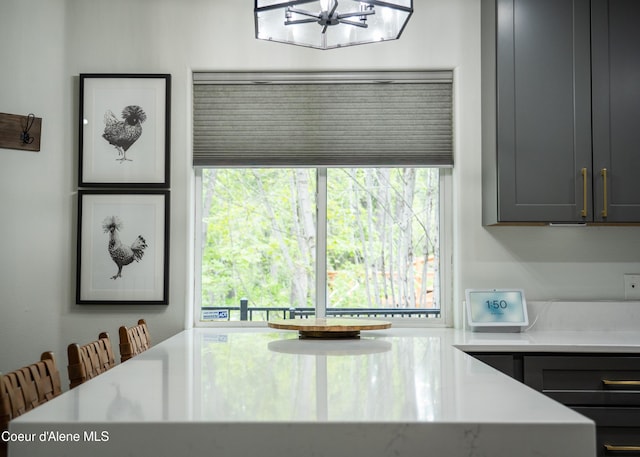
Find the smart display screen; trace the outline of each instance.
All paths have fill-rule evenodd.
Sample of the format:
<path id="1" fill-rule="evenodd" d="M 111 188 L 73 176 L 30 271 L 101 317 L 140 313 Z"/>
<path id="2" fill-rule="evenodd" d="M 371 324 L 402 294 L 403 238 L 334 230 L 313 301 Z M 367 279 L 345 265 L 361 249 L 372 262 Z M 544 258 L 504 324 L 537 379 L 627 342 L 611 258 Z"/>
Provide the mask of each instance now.
<path id="1" fill-rule="evenodd" d="M 472 325 L 517 325 L 521 326 L 528 325 L 528 319 L 526 309 L 526 305 L 523 290 L 499 290 L 467 290 L 466 294 L 469 323 Z"/>

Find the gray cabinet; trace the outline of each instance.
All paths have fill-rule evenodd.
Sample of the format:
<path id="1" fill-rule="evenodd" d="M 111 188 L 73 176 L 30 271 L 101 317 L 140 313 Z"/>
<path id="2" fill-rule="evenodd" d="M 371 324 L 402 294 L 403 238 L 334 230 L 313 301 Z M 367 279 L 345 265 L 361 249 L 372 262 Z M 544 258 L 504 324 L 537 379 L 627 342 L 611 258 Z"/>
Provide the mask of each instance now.
<path id="1" fill-rule="evenodd" d="M 590 168 L 591 156 L 590 75 L 590 0 L 497 0 L 493 9 L 490 1 L 483 2 L 483 33 L 490 33 L 489 15 L 493 15 L 495 36 L 486 38 L 483 44 L 488 46 L 483 57 L 483 70 L 495 66 L 495 95 L 490 97 L 488 88 L 483 88 L 483 94 L 489 98 L 483 101 L 483 108 L 495 104 L 495 117 L 483 113 L 483 122 L 495 118 L 496 149 L 482 145 L 490 162 L 485 168 L 496 166 L 495 181 L 486 181 L 492 175 L 483 173 L 485 196 L 488 186 L 495 186 L 495 199 L 484 206 L 498 206 L 494 215 L 485 223 L 518 222 L 581 221 L 583 204 L 591 205 L 590 192 L 585 192 L 584 185 L 589 176 L 583 176 L 581 170 Z M 491 84 L 492 80 L 483 74 L 483 84 Z M 496 51 L 493 60 L 489 54 L 494 46 Z M 493 130 L 487 126 L 482 133 Z"/>
<path id="2" fill-rule="evenodd" d="M 594 185 L 594 217 L 596 221 L 640 222 L 640 2 L 636 0 L 592 0 L 592 101 L 593 123 L 593 168 L 595 176 Z"/>
<path id="3" fill-rule="evenodd" d="M 597 425 L 597 456 L 615 455 L 640 456 L 640 357 L 628 355 L 523 355 L 524 383 L 592 419 Z"/>
<path id="4" fill-rule="evenodd" d="M 640 356 L 624 354 L 582 354 L 548 353 L 537 354 L 527 353 L 481 353 L 475 352 L 469 354 L 565 405 L 590 418 L 596 423 L 596 432 L 597 456 L 612 456 L 617 455 L 640 456 Z"/>
<path id="5" fill-rule="evenodd" d="M 522 382 L 523 381 L 522 366 L 522 358 L 512 354 L 496 353 L 468 353 L 473 357 L 502 372 L 507 375 Z"/>
<path id="6" fill-rule="evenodd" d="M 640 170 L 640 153 L 631 151 L 640 139 L 640 128 L 634 127 L 640 114 L 640 96 L 637 85 L 640 63 L 640 33 L 634 25 L 640 18 L 640 2 L 631 0 L 482 0 L 483 144 L 483 223 L 612 222 L 640 222 L 640 181 L 631 176 Z"/>

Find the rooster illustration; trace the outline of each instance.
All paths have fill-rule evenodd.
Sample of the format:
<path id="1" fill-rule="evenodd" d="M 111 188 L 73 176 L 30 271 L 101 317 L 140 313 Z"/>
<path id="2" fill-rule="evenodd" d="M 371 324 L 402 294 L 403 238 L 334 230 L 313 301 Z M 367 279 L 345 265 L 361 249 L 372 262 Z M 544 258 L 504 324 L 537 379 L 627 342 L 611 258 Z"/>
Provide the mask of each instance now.
<path id="1" fill-rule="evenodd" d="M 121 277 L 122 267 L 130 264 L 135 260 L 137 262 L 141 260 L 144 253 L 144 249 L 148 247 L 145 240 L 140 234 L 130 246 L 123 245 L 119 238 L 118 233 L 122 228 L 122 221 L 116 216 L 109 216 L 103 222 L 103 228 L 105 233 L 109 233 L 108 251 L 112 259 L 118 267 L 118 271 L 116 275 L 112 276 L 111 279 L 116 279 Z"/>
<path id="2" fill-rule="evenodd" d="M 118 160 L 121 162 L 126 161 L 132 161 L 126 155 L 127 150 L 139 139 L 142 133 L 142 123 L 147 119 L 147 115 L 141 107 L 136 105 L 128 105 L 122 111 L 122 117 L 125 121 L 120 121 L 111 110 L 107 110 L 104 117 L 105 127 L 102 137 L 117 149 L 119 156 Z"/>

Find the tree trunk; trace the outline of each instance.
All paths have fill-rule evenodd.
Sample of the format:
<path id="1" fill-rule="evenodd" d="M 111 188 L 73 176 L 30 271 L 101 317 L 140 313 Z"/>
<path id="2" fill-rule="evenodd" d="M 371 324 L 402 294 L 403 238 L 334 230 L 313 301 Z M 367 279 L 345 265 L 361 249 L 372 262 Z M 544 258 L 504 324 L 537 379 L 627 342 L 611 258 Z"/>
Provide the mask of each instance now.
<path id="1" fill-rule="evenodd" d="M 433 230 L 433 220 L 432 215 L 433 209 L 433 193 L 432 189 L 433 181 L 433 173 L 427 169 L 426 174 L 425 184 L 424 208 L 422 224 L 424 232 L 423 253 L 424 262 L 422 266 L 421 279 L 421 286 L 419 303 L 419 307 L 423 308 L 427 306 L 428 285 L 429 271 L 430 267 L 429 262 L 429 255 L 433 250 L 430 236 Z"/>
<path id="2" fill-rule="evenodd" d="M 206 244 L 207 236 L 208 224 L 204 218 L 208 218 L 211 213 L 211 208 L 217 177 L 218 169 L 211 169 L 207 170 L 203 170 L 203 177 L 204 195 L 202 203 L 202 214 L 203 218 L 202 223 L 202 235 L 203 237 L 202 250 Z"/>
<path id="3" fill-rule="evenodd" d="M 413 263 L 414 255 L 412 237 L 413 201 L 415 190 L 415 168 L 407 168 L 403 170 L 403 185 L 400 221 L 399 220 L 400 237 L 398 258 L 399 266 L 398 265 L 401 288 L 401 294 L 404 299 L 403 307 L 407 307 L 411 308 L 415 307 L 414 272 Z"/>
<path id="4" fill-rule="evenodd" d="M 380 292 L 377 273 L 379 266 L 379 256 L 375 256 L 374 239 L 376 232 L 375 228 L 376 222 L 373 193 L 376 187 L 376 180 L 374 174 L 376 170 L 368 168 L 365 171 L 365 182 L 367 201 L 367 252 L 369 256 L 368 265 L 370 265 L 371 277 L 371 285 L 373 289 L 373 304 L 369 295 L 369 307 L 380 307 Z M 369 270 L 367 274 L 369 277 Z"/>
<path id="5" fill-rule="evenodd" d="M 304 298 L 304 303 L 299 302 L 299 306 L 307 306 L 306 298 L 309 296 L 309 285 L 313 283 L 311 276 L 312 269 L 315 262 L 315 225 L 313 219 L 313 215 L 315 212 L 312 207 L 311 197 L 309 191 L 309 178 L 308 171 L 303 169 L 296 169 L 292 175 L 291 185 L 292 190 L 291 194 L 297 197 L 291 201 L 294 218 L 294 223 L 295 233 L 300 252 L 302 257 L 301 262 L 297 262 L 295 266 L 294 279 L 299 283 L 297 287 Z"/>
<path id="6" fill-rule="evenodd" d="M 388 223 L 390 216 L 391 207 L 390 194 L 390 168 L 380 168 L 378 172 L 379 189 L 378 193 L 379 209 L 379 213 L 377 217 L 378 236 L 380 241 L 380 251 L 379 256 L 380 260 L 379 273 L 381 277 L 382 285 L 382 292 L 385 302 L 385 306 L 389 306 L 389 296 L 391 295 L 393 304 L 393 282 L 391 279 L 391 271 L 389 271 L 389 281 L 387 281 L 387 264 L 391 269 L 391 263 L 386 260 L 387 253 L 392 254 L 391 234 L 388 228 Z M 387 242 L 389 244 L 387 249 Z"/>
<path id="7" fill-rule="evenodd" d="M 429 183 L 428 187 L 429 191 L 428 226 L 429 239 L 434 260 L 433 267 L 433 281 L 432 308 L 440 309 L 440 275 L 439 268 L 440 262 L 439 227 L 440 205 L 439 194 L 433 189 L 439 189 L 439 170 L 430 169 L 429 172 Z"/>
<path id="8" fill-rule="evenodd" d="M 351 206 L 356 222 L 363 260 L 362 264 L 364 268 L 364 272 L 365 288 L 367 300 L 367 306 L 370 307 L 372 302 L 371 298 L 369 280 L 369 273 L 370 257 L 367 248 L 367 243 L 361 218 L 360 209 L 360 190 L 357 181 L 357 177 L 349 173 L 352 191 L 351 194 Z"/>

